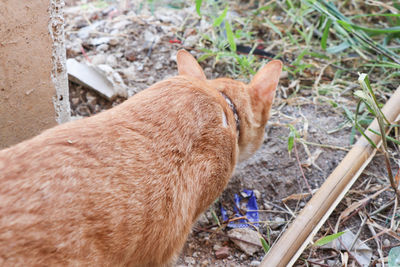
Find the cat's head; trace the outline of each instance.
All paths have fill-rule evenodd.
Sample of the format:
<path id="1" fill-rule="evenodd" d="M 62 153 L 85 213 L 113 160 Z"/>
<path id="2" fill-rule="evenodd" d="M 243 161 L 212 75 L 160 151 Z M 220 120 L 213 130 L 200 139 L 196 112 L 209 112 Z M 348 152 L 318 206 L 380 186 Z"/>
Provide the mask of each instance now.
<path id="1" fill-rule="evenodd" d="M 243 161 L 249 157 L 259 148 L 263 141 L 264 135 L 264 128 L 269 118 L 272 105 L 282 69 L 282 62 L 278 60 L 271 61 L 261 68 L 255 75 L 249 84 L 247 84 L 227 78 L 221 78 L 213 80 L 207 80 L 205 75 L 201 67 L 190 53 L 184 50 L 180 50 L 177 55 L 178 71 L 180 75 L 187 75 L 207 82 L 207 84 L 223 93 L 232 101 L 239 116 L 239 138 L 238 142 L 239 150 L 239 161 Z"/>

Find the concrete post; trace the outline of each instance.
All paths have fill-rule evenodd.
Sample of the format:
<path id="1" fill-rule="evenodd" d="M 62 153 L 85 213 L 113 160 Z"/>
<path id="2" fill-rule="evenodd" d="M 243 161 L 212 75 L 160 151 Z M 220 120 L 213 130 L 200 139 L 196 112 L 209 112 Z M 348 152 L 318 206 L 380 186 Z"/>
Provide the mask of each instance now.
<path id="1" fill-rule="evenodd" d="M 0 5 L 0 149 L 9 146 L 36 135 L 42 131 L 59 123 L 68 122 L 70 112 L 69 103 L 68 84 L 65 61 L 64 34 L 64 22 L 62 14 L 63 0 L 43 0 L 27 1 L 1 0 Z"/>

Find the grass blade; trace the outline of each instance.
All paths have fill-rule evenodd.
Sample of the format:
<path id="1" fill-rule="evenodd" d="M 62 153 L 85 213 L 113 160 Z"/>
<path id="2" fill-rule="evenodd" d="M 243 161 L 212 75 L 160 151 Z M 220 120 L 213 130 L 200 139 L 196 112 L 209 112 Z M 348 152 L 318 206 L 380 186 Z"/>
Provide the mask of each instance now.
<path id="1" fill-rule="evenodd" d="M 346 232 L 344 231 L 342 232 L 338 232 L 338 233 L 326 236 L 319 239 L 313 244 L 316 246 L 322 246 L 333 241 L 338 238 Z"/>
<path id="2" fill-rule="evenodd" d="M 400 145 L 400 141 L 397 140 L 387 135 L 386 134 L 386 139 L 391 141 L 398 145 Z M 377 135 L 381 136 L 381 133 L 378 132 L 373 130 L 374 129 L 369 129 L 369 131 Z"/>
<path id="3" fill-rule="evenodd" d="M 233 52 L 236 52 L 236 44 L 234 39 L 234 35 L 231 28 L 230 24 L 227 20 L 225 23 L 225 25 L 227 37 L 228 42 L 230 46 L 230 50 Z"/>
<path id="4" fill-rule="evenodd" d="M 228 7 L 226 7 L 219 17 L 214 20 L 213 27 L 217 27 L 221 25 L 221 24 L 225 18 L 228 10 Z"/>
<path id="5" fill-rule="evenodd" d="M 365 66 L 374 67 L 378 67 L 391 68 L 400 69 L 400 64 L 389 62 L 384 62 L 380 63 L 368 63 L 363 65 Z"/>
<path id="6" fill-rule="evenodd" d="M 328 19 L 327 19 L 323 34 L 321 40 L 321 45 L 322 49 L 326 50 L 327 46 L 327 41 L 329 33 L 329 30 L 332 23 L 332 20 Z"/>
<path id="7" fill-rule="evenodd" d="M 282 32 L 267 18 L 264 19 L 267 25 L 276 33 L 282 38 L 283 38 Z"/>
<path id="8" fill-rule="evenodd" d="M 369 33 L 376 34 L 383 34 L 400 33 L 400 26 L 390 27 L 385 28 L 381 29 L 373 28 L 369 28 L 361 26 L 351 23 L 339 20 L 337 22 L 340 24 L 344 25 L 346 27 L 351 27 L 350 29 L 352 28 L 362 30 Z"/>
<path id="9" fill-rule="evenodd" d="M 199 16 L 201 16 L 201 12 L 200 9 L 202 4 L 202 0 L 196 0 L 195 3 L 196 7 L 196 11 Z"/>
<path id="10" fill-rule="evenodd" d="M 267 253 L 268 253 L 268 250 L 269 252 L 270 247 L 266 241 L 261 235 L 260 237 L 261 242 L 264 252 Z"/>

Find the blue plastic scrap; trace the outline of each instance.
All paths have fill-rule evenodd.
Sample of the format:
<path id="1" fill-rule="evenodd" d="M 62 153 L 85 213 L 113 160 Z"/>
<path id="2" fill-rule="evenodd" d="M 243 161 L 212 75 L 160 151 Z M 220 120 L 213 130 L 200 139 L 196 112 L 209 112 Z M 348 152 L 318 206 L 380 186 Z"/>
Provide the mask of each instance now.
<path id="1" fill-rule="evenodd" d="M 253 191 L 245 189 L 241 192 L 247 197 L 243 199 L 237 194 L 234 195 L 234 202 L 233 209 L 235 213 L 233 218 L 245 217 L 247 219 L 240 219 L 228 222 L 228 227 L 233 228 L 242 228 L 251 227 L 250 224 L 257 227 L 259 226 L 259 216 L 257 203 L 256 198 Z M 243 202 L 247 201 L 246 206 L 246 215 L 241 215 L 237 207 L 241 207 L 241 203 L 245 203 Z M 221 213 L 223 221 L 227 221 L 229 218 L 225 209 L 221 206 Z"/>

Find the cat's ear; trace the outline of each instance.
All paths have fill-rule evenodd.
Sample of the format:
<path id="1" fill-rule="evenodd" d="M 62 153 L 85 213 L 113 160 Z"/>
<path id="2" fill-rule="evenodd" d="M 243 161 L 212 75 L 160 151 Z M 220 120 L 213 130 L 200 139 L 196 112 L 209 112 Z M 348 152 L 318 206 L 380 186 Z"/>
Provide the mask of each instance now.
<path id="1" fill-rule="evenodd" d="M 177 55 L 177 59 L 178 71 L 179 75 L 185 75 L 193 77 L 195 77 L 202 80 L 206 80 L 206 77 L 203 70 L 196 60 L 190 53 L 183 49 L 178 51 Z"/>
<path id="2" fill-rule="evenodd" d="M 265 105 L 271 105 L 273 101 L 275 95 L 275 91 L 277 87 L 282 70 L 282 62 L 279 60 L 272 60 L 258 71 L 250 83 L 250 87 L 252 91 L 253 96 L 257 102 L 260 101 Z"/>

